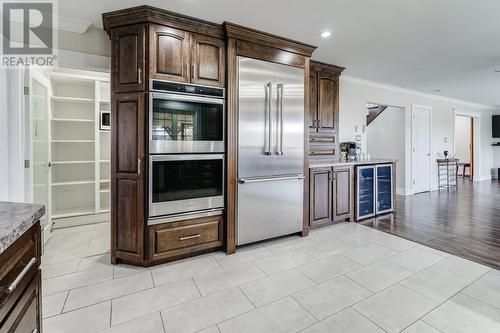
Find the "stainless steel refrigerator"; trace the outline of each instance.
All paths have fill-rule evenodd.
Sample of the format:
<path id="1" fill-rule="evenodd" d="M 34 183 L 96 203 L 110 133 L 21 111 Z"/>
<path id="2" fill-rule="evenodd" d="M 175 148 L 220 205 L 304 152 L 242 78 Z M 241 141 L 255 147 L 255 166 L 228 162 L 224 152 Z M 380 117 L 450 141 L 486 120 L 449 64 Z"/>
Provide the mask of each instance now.
<path id="1" fill-rule="evenodd" d="M 303 223 L 304 143 L 304 69 L 242 57 L 238 57 L 239 98 L 238 117 L 238 166 L 237 221 L 237 244 L 241 245 L 261 240 L 302 231 Z"/>

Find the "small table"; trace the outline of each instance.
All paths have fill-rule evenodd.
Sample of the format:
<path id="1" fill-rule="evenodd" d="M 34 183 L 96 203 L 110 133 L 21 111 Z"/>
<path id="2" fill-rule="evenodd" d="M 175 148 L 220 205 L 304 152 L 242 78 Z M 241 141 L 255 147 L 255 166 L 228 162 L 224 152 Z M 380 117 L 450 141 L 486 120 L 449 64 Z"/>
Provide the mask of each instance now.
<path id="1" fill-rule="evenodd" d="M 449 191 L 450 188 L 457 188 L 457 171 L 459 159 L 437 159 L 438 169 L 438 188 L 439 190 L 443 189 L 447 189 Z"/>

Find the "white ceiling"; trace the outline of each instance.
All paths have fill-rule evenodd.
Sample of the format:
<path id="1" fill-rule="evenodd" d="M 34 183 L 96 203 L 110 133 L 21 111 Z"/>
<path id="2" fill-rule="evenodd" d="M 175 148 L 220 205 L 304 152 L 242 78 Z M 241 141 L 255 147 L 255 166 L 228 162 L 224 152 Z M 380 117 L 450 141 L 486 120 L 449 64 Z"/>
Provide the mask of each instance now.
<path id="1" fill-rule="evenodd" d="M 218 23 L 229 21 L 319 46 L 312 59 L 347 67 L 345 74 L 364 79 L 429 93 L 441 88 L 439 95 L 494 106 L 500 106 L 500 73 L 493 73 L 500 68 L 500 0 L 276 0 L 59 0 L 60 15 L 71 18 L 92 21 L 96 27 L 102 27 L 101 13 L 138 5 L 146 4 Z M 333 30 L 333 36 L 323 40 L 319 34 L 325 30 Z"/>

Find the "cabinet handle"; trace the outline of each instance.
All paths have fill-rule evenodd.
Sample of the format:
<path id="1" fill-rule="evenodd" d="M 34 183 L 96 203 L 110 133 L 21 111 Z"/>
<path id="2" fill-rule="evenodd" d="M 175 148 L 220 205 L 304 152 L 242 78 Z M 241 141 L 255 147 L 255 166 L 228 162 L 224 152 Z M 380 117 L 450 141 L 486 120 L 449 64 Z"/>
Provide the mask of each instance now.
<path id="1" fill-rule="evenodd" d="M 15 290 L 17 286 L 28 272 L 31 268 L 36 262 L 36 258 L 34 257 L 33 257 L 22 270 L 19 274 L 14 280 L 11 284 L 3 288 L 0 288 L 0 292 L 4 294 L 10 294 Z"/>
<path id="2" fill-rule="evenodd" d="M 139 157 L 138 162 L 138 173 L 140 176 L 141 172 L 141 164 L 142 161 Z"/>
<path id="3" fill-rule="evenodd" d="M 316 128 L 320 128 L 320 125 L 321 123 L 319 119 L 317 120 L 317 124 Z"/>
<path id="4" fill-rule="evenodd" d="M 195 234 L 197 235 L 194 235 L 182 237 L 179 238 L 180 241 L 186 240 L 193 239 L 201 237 L 201 235 L 199 234 Z"/>
<path id="5" fill-rule="evenodd" d="M 142 69 L 140 68 L 138 68 L 138 83 L 139 85 L 142 84 Z"/>
<path id="6" fill-rule="evenodd" d="M 195 76 L 195 64 L 192 64 L 191 67 L 191 78 L 194 78 Z"/>

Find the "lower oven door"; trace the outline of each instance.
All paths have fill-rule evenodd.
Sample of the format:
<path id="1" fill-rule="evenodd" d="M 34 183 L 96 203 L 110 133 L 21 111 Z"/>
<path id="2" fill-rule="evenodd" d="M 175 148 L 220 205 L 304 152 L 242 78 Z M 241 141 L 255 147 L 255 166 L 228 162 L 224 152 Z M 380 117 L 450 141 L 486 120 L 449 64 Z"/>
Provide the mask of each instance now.
<path id="1" fill-rule="evenodd" d="M 222 208 L 224 203 L 224 188 L 223 184 L 224 166 L 224 154 L 205 154 L 201 155 L 150 155 L 149 176 L 149 217 L 154 217 L 213 209 Z"/>

